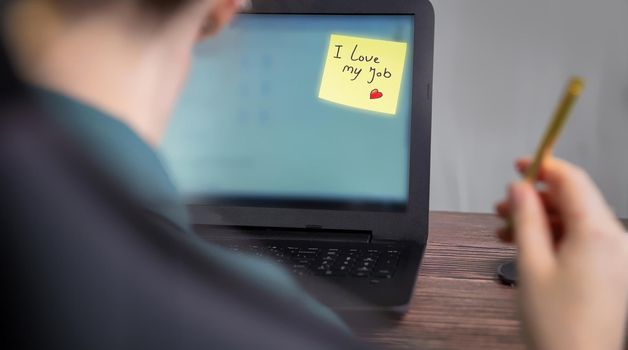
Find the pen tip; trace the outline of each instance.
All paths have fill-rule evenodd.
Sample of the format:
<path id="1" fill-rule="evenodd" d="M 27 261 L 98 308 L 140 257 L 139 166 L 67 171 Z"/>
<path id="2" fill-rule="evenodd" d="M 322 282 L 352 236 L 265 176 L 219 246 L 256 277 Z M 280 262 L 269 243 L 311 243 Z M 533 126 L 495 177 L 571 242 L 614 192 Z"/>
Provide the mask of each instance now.
<path id="1" fill-rule="evenodd" d="M 570 82 L 568 90 L 570 94 L 578 96 L 581 94 L 584 89 L 585 84 L 584 80 L 580 77 L 573 77 Z"/>

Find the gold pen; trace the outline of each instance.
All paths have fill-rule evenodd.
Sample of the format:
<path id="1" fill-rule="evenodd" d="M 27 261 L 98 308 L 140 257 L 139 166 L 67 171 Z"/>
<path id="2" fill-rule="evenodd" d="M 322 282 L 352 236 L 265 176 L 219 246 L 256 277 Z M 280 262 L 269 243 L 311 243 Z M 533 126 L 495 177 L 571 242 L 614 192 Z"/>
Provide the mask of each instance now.
<path id="1" fill-rule="evenodd" d="M 527 170 L 524 179 L 534 184 L 537 181 L 542 163 L 546 157 L 551 155 L 553 147 L 572 111 L 573 107 L 584 89 L 584 82 L 582 78 L 577 77 L 573 77 L 570 81 L 563 97 L 559 104 L 557 109 L 539 145 L 536 153 L 533 162 Z M 506 228 L 510 231 L 513 227 L 512 219 L 507 219 Z"/>
<path id="2" fill-rule="evenodd" d="M 563 97 L 546 131 L 538 148 L 533 162 L 526 172 L 525 178 L 527 181 L 534 182 L 537 180 L 542 163 L 546 156 L 551 156 L 553 147 L 569 117 L 574 106 L 584 88 L 584 80 L 578 77 L 573 77 L 570 81 Z"/>

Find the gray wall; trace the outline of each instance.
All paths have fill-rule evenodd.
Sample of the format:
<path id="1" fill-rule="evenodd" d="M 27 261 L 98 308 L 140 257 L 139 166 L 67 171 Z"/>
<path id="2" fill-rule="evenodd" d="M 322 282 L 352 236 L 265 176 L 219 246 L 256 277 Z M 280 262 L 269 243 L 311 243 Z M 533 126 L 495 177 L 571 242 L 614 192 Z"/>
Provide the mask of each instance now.
<path id="1" fill-rule="evenodd" d="M 514 158 L 533 152 L 569 76 L 575 73 L 586 78 L 588 86 L 556 148 L 557 155 L 588 169 L 619 216 L 628 217 L 628 0 L 525 0 L 433 0 L 436 14 L 431 205 L 433 210 L 489 212 L 496 200 L 503 197 L 507 183 L 517 178 L 512 166 Z"/>

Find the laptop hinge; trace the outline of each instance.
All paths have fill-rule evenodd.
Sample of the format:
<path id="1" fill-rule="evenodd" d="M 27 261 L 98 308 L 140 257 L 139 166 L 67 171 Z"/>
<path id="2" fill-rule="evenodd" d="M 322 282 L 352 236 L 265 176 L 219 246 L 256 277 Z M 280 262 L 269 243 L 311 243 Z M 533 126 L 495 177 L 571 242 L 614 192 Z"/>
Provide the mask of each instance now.
<path id="1" fill-rule="evenodd" d="M 309 225 L 303 228 L 285 228 L 263 227 L 237 226 L 196 225 L 195 225 L 193 227 L 194 231 L 204 238 L 211 239 L 236 239 L 240 238 L 249 239 L 280 240 L 305 241 L 318 241 L 349 242 L 370 243 L 372 238 L 372 231 L 327 229 L 314 225 Z"/>

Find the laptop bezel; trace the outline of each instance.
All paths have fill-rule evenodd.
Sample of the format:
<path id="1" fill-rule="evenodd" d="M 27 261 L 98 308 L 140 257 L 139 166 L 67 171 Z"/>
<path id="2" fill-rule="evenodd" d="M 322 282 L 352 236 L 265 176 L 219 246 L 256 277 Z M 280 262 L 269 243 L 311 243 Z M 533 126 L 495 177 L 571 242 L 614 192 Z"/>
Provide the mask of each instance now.
<path id="1" fill-rule="evenodd" d="M 430 177 L 432 85 L 433 65 L 434 13 L 431 3 L 426 0 L 415 1 L 393 0 L 384 1 L 370 0 L 303 1 L 291 0 L 271 0 L 269 1 L 253 1 L 250 7 L 245 13 L 256 14 L 315 15 L 410 15 L 414 17 L 414 45 L 412 95 L 412 110 L 410 130 L 410 178 L 408 203 L 405 211 L 387 212 L 383 211 L 312 209 L 292 208 L 201 205 L 197 204 L 189 206 L 193 224 L 200 225 L 252 227 L 307 228 L 371 232 L 374 240 L 405 240 L 426 243 L 428 230 Z"/>

